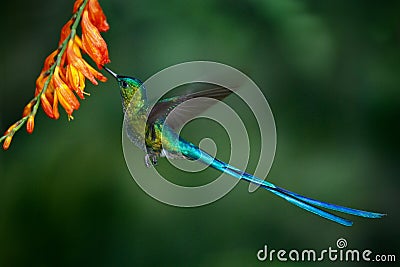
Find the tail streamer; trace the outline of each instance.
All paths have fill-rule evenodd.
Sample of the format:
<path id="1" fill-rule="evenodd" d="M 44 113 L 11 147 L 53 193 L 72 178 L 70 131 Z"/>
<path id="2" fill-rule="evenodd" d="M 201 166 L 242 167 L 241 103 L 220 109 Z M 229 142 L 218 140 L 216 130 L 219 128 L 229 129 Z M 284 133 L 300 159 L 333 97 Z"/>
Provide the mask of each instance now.
<path id="1" fill-rule="evenodd" d="M 190 158 L 198 160 L 220 171 L 228 174 L 236 178 L 248 181 L 248 182 L 256 184 L 295 205 L 305 210 L 345 226 L 351 226 L 353 222 L 321 209 L 321 208 L 361 217 L 372 218 L 380 218 L 386 215 L 385 214 L 360 210 L 329 203 L 306 197 L 277 186 L 271 183 L 236 168 L 224 162 L 214 158 L 210 155 L 192 144 L 192 149 L 187 149 L 185 155 Z"/>

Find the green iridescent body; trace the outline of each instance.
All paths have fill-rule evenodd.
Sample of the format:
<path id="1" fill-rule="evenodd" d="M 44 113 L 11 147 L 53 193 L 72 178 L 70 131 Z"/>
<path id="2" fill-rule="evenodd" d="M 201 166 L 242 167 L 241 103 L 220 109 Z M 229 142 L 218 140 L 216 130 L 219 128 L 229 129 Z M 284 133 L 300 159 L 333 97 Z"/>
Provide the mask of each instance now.
<path id="1" fill-rule="evenodd" d="M 172 111 L 178 109 L 179 105 L 191 99 L 210 98 L 221 100 L 230 94 L 230 90 L 220 87 L 165 99 L 157 102 L 151 109 L 147 100 L 146 91 L 140 80 L 125 76 L 121 76 L 104 67 L 109 73 L 115 77 L 119 84 L 123 106 L 126 131 L 130 140 L 139 147 L 146 152 L 145 160 L 145 164 L 149 167 L 156 164 L 158 157 L 178 158 L 185 158 L 193 160 L 197 160 L 209 166 L 239 179 L 254 183 L 293 204 L 303 209 L 340 224 L 347 226 L 351 226 L 352 222 L 348 220 L 321 209 L 321 208 L 367 218 L 381 218 L 384 214 L 354 209 L 325 202 L 306 197 L 277 186 L 267 181 L 261 179 L 251 174 L 247 173 L 213 157 L 193 144 L 185 140 L 177 134 L 176 130 L 181 126 L 182 121 L 178 120 L 167 120 L 171 115 Z M 199 113 L 207 108 L 207 105 L 199 105 L 191 112 L 179 110 L 172 117 L 180 115 L 187 116 L 191 116 Z"/>
<path id="2" fill-rule="evenodd" d="M 157 158 L 166 156 L 170 158 L 187 158 L 181 154 L 181 150 L 194 145 L 184 140 L 172 129 L 168 125 L 164 123 L 167 113 L 160 117 L 150 116 L 153 120 L 149 120 L 150 108 L 147 99 L 146 90 L 141 81 L 130 77 L 119 76 L 119 83 L 123 109 L 125 114 L 124 118 L 128 136 L 130 140 L 147 153 L 145 159 L 146 166 L 157 163 Z M 178 99 L 166 99 L 163 103 L 170 103 L 167 101 L 172 101 L 177 100 L 176 103 L 181 103 Z M 158 110 L 153 108 L 154 111 Z"/>

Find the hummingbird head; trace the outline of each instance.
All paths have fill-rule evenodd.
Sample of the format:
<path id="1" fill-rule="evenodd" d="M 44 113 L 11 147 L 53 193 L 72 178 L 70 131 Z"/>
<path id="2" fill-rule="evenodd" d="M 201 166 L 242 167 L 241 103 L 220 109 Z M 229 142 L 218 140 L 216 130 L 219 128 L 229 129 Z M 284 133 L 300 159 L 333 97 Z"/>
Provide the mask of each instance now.
<path id="1" fill-rule="evenodd" d="M 143 82 L 136 78 L 125 76 L 119 75 L 115 73 L 106 67 L 104 65 L 103 68 L 117 80 L 120 90 L 120 92 L 124 108 L 125 110 L 128 106 L 130 104 L 137 107 L 141 106 L 145 103 L 146 99 L 146 94 L 144 86 L 142 86 Z"/>

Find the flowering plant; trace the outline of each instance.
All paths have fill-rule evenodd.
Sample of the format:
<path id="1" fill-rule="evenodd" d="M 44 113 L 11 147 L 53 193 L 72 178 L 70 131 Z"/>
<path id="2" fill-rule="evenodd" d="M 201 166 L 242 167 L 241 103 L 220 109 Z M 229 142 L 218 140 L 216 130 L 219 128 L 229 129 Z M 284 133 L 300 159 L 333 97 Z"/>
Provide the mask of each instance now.
<path id="1" fill-rule="evenodd" d="M 36 81 L 36 88 L 34 97 L 25 107 L 23 111 L 22 118 L 9 127 L 0 140 L 3 144 L 3 149 L 7 150 L 11 143 L 13 136 L 22 126 L 26 124 L 26 129 L 28 133 L 32 133 L 34 129 L 34 122 L 38 109 L 40 103 L 47 116 L 53 119 L 58 119 L 60 115 L 58 108 L 59 104 L 64 108 L 69 120 L 73 119 L 73 111 L 79 109 L 80 104 L 77 97 L 84 100 L 84 96 L 89 94 L 84 91 L 85 87 L 85 77 L 97 86 L 98 81 L 104 82 L 108 79 L 90 65 L 81 55 L 86 53 L 95 63 L 100 70 L 103 65 L 110 62 L 109 58 L 107 45 L 100 33 L 108 30 L 109 26 L 98 0 L 76 0 L 74 4 L 72 17 L 62 28 L 58 48 L 54 51 L 45 59 L 43 68 L 39 76 Z M 77 31 L 80 24 L 81 28 L 81 37 L 78 36 Z"/>

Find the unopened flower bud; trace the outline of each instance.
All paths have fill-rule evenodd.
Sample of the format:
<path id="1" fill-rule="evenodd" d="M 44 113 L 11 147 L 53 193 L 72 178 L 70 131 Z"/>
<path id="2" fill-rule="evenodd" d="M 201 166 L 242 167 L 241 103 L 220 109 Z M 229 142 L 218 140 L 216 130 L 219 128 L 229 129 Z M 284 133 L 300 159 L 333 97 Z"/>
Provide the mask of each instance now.
<path id="1" fill-rule="evenodd" d="M 33 102 L 29 102 L 25 107 L 23 111 L 22 117 L 26 117 L 27 116 L 31 113 L 33 104 L 34 104 Z"/>
<path id="2" fill-rule="evenodd" d="M 26 126 L 27 131 L 29 134 L 33 134 L 32 133 L 34 129 L 34 116 L 30 115 L 32 116 L 29 116 Z"/>
<path id="3" fill-rule="evenodd" d="M 3 143 L 3 149 L 6 150 L 8 149 L 11 143 L 12 139 L 13 136 L 7 136 L 4 142 Z"/>

